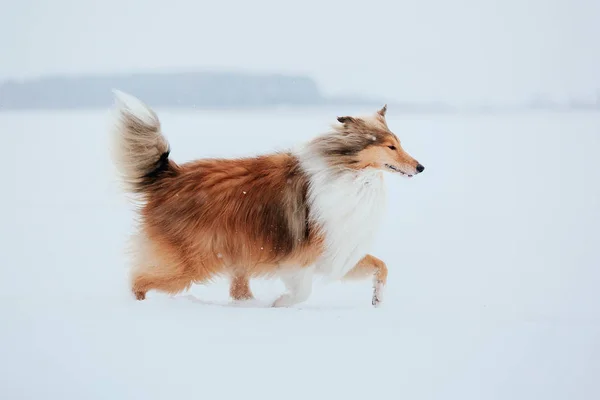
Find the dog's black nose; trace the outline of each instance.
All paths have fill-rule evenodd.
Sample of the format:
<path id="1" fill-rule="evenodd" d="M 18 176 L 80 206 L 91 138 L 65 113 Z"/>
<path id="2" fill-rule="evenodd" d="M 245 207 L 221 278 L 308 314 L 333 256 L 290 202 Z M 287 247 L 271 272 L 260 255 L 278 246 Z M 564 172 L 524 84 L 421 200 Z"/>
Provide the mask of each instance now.
<path id="1" fill-rule="evenodd" d="M 425 167 L 423 165 L 419 164 L 416 167 L 417 172 L 420 173 L 424 171 Z"/>

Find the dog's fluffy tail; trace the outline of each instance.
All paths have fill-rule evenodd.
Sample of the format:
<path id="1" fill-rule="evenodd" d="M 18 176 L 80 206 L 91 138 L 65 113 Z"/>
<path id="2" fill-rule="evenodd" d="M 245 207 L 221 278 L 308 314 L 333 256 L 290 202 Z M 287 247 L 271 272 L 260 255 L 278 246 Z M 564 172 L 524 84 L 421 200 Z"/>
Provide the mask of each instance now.
<path id="1" fill-rule="evenodd" d="M 159 119 L 155 112 L 141 101 L 133 96 L 117 90 L 113 90 L 116 99 L 117 113 L 117 121 L 113 131 L 112 156 L 117 169 L 122 179 L 125 190 L 131 193 L 145 193 L 149 187 L 165 176 L 175 173 L 175 164 L 169 160 L 170 147 L 167 139 L 163 136 Z"/>

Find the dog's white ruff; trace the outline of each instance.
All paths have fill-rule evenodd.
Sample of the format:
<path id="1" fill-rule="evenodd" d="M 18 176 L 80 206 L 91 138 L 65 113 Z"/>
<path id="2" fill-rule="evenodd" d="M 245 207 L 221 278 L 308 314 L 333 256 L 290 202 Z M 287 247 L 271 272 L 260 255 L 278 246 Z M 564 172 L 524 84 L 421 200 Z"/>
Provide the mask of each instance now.
<path id="1" fill-rule="evenodd" d="M 315 264 L 316 273 L 324 275 L 327 281 L 339 280 L 367 254 L 382 217 L 386 204 L 386 191 L 381 171 L 371 168 L 359 171 L 349 169 L 342 171 L 333 170 L 317 152 L 307 146 L 296 151 L 302 168 L 309 178 L 308 200 L 310 207 L 309 217 L 321 230 L 324 235 L 325 246 L 323 254 Z"/>

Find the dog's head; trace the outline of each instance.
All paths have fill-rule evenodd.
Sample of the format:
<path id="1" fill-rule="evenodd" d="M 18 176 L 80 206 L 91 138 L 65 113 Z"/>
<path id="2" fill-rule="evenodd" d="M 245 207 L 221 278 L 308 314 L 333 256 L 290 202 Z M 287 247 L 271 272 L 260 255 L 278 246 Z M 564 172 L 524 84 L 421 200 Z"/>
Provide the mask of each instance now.
<path id="1" fill-rule="evenodd" d="M 386 117 L 387 105 L 373 115 L 365 117 L 359 117 L 345 116 L 337 118 L 339 124 L 334 127 L 334 132 L 320 138 L 320 147 L 321 151 L 330 165 L 357 170 L 372 168 L 403 175 L 407 177 L 411 177 L 424 171 L 424 166 L 408 154 L 402 147 L 399 139 L 387 126 Z"/>

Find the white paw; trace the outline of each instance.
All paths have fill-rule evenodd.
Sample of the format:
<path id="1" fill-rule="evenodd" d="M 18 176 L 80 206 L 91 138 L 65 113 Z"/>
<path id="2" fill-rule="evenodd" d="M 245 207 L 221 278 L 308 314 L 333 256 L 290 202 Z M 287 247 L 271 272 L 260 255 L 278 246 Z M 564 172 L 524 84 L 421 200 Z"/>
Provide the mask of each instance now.
<path id="1" fill-rule="evenodd" d="M 273 302 L 272 307 L 288 307 L 294 304 L 292 296 L 288 294 L 281 295 L 278 299 Z"/>
<path id="2" fill-rule="evenodd" d="M 378 307 L 383 300 L 383 296 L 384 286 L 382 282 L 376 282 L 373 291 L 372 304 L 374 307 Z"/>
<path id="3" fill-rule="evenodd" d="M 286 287 L 287 292 L 281 296 L 273 303 L 273 307 L 287 307 L 306 301 L 309 297 L 312 291 L 313 267 L 309 268 L 304 268 L 298 271 L 292 271 L 281 275 L 281 278 Z"/>

